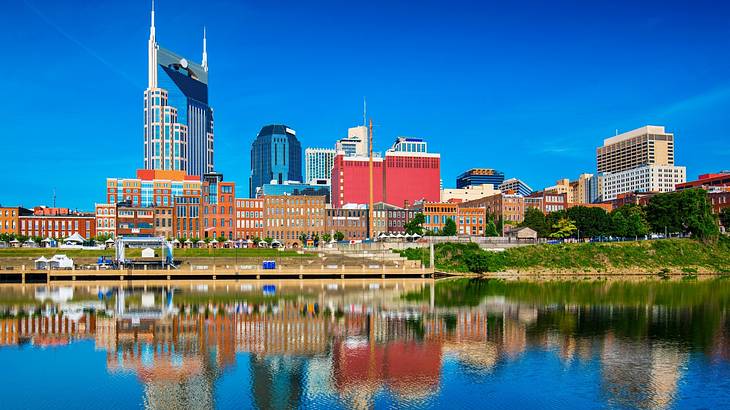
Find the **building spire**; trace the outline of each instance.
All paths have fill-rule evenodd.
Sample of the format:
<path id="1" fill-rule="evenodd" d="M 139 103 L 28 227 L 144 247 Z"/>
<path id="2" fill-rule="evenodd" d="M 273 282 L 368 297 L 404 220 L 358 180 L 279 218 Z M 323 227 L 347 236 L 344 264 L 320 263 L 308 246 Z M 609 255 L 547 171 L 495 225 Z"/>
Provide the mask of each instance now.
<path id="1" fill-rule="evenodd" d="M 204 25 L 203 36 L 203 44 L 202 61 L 202 65 L 203 69 L 207 72 L 208 71 L 207 54 L 207 45 L 206 32 L 206 28 Z"/>
<path id="2" fill-rule="evenodd" d="M 151 5 L 151 19 L 150 34 L 150 38 L 154 40 L 155 34 L 155 15 L 154 4 L 154 0 L 152 0 Z"/>
<path id="3" fill-rule="evenodd" d="M 148 42 L 148 89 L 157 88 L 157 45 L 155 35 L 155 19 L 154 0 L 151 1 L 151 15 L 150 36 Z"/>

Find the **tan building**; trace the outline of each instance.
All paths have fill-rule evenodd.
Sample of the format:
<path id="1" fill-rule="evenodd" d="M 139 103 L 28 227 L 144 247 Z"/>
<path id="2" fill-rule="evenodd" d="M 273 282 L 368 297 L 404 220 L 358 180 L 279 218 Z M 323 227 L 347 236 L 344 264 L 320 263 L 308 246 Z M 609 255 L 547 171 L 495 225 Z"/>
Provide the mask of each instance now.
<path id="1" fill-rule="evenodd" d="M 173 214 L 174 206 L 154 206 L 154 237 L 173 238 L 175 234 L 173 227 Z"/>
<path id="2" fill-rule="evenodd" d="M 325 214 L 325 232 L 333 236 L 337 232 L 341 232 L 344 236 L 344 240 L 365 240 L 368 236 L 368 209 L 363 207 L 351 208 L 334 208 L 326 209 Z M 385 212 L 383 211 L 374 211 L 377 212 Z"/>
<path id="3" fill-rule="evenodd" d="M 579 175 L 577 179 L 572 181 L 566 178 L 558 180 L 555 185 L 545 188 L 543 192 L 550 194 L 564 194 L 568 204 L 577 204 L 590 203 L 590 186 L 592 174 L 585 173 Z"/>
<path id="4" fill-rule="evenodd" d="M 464 202 L 490 196 L 500 193 L 500 190 L 495 188 L 492 184 L 484 184 L 480 185 L 468 186 L 464 188 L 445 188 L 441 190 L 440 198 L 441 202 Z"/>
<path id="5" fill-rule="evenodd" d="M 116 211 L 117 207 L 116 204 L 95 204 L 95 214 L 97 235 L 104 236 L 108 236 L 112 238 L 116 238 Z"/>
<path id="6" fill-rule="evenodd" d="M 571 182 L 571 192 L 568 198 L 568 202 L 572 204 L 583 204 L 591 202 L 590 197 L 590 181 L 594 174 L 584 173 L 579 175 L 577 180 Z"/>
<path id="7" fill-rule="evenodd" d="M 263 196 L 264 222 L 264 238 L 269 237 L 274 239 L 286 246 L 302 246 L 299 238 L 302 233 L 312 236 L 317 235 L 321 236 L 325 231 L 325 210 L 326 196 Z"/>
<path id="8" fill-rule="evenodd" d="M 597 148 L 597 172 L 619 172 L 646 165 L 674 165 L 674 134 L 665 132 L 664 126 L 645 126 L 604 140 L 603 146 Z"/>

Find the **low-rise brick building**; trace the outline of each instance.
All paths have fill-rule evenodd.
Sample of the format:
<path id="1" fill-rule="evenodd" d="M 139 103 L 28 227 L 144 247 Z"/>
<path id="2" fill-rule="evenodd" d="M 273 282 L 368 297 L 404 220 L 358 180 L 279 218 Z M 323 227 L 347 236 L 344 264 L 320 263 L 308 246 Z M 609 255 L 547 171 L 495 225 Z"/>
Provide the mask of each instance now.
<path id="1" fill-rule="evenodd" d="M 236 235 L 236 239 L 247 240 L 254 240 L 254 238 L 263 238 L 264 232 L 264 210 L 263 205 L 265 201 L 261 198 L 236 198 Z"/>
<path id="2" fill-rule="evenodd" d="M 26 236 L 63 239 L 77 233 L 86 239 L 93 239 L 96 235 L 96 219 L 93 213 L 72 212 L 64 215 L 27 215 L 19 217 L 19 234 Z"/>
<path id="3" fill-rule="evenodd" d="M 320 238 L 325 231 L 325 204 L 326 200 L 324 196 L 264 196 L 263 200 L 264 220 L 264 238 L 269 237 L 278 241 L 285 246 L 301 246 L 300 234 L 305 234 L 311 237 L 318 235 Z"/>

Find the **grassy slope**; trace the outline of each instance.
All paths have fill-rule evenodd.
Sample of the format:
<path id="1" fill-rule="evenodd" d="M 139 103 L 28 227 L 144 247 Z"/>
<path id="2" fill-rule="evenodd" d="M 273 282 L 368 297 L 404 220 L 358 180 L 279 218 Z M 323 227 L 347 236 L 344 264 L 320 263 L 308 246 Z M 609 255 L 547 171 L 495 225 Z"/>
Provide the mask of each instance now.
<path id="1" fill-rule="evenodd" d="M 262 249 L 254 248 L 251 249 L 175 249 L 174 254 L 175 258 L 204 258 L 211 257 L 221 258 L 225 257 L 252 258 L 270 257 L 274 258 L 287 257 L 311 257 L 311 254 L 297 254 L 296 251 L 279 251 L 275 249 Z M 55 254 L 65 254 L 70 257 L 88 257 L 95 258 L 102 255 L 113 257 L 115 253 L 113 249 L 101 250 L 81 250 L 30 248 L 11 248 L 9 249 L 0 249 L 0 261 L 5 258 L 37 258 L 41 256 L 51 257 Z M 141 249 L 128 249 L 126 253 L 127 257 L 137 257 L 141 256 Z M 159 254 L 159 249 L 155 251 Z"/>
<path id="2" fill-rule="evenodd" d="M 692 240 L 679 239 L 617 243 L 594 243 L 529 246 L 509 249 L 500 253 L 486 252 L 488 271 L 513 270 L 525 271 L 554 270 L 582 272 L 587 271 L 599 272 L 618 271 L 622 270 L 656 272 L 664 268 L 678 271 L 682 269 L 693 269 L 725 273 L 730 271 L 730 239 L 723 238 L 717 244 L 706 244 Z M 473 258 L 475 254 L 484 252 L 467 245 L 451 244 L 445 244 L 436 246 L 436 268 L 452 272 L 470 272 L 468 258 Z M 410 259 L 421 259 L 426 263 L 428 259 L 427 250 L 409 250 L 403 253 Z"/>

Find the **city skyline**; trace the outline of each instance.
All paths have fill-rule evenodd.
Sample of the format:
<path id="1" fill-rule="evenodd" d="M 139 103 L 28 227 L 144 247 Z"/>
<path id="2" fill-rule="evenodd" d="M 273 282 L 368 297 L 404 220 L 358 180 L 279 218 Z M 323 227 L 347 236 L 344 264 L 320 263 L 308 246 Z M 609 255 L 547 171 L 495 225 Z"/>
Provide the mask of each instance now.
<path id="1" fill-rule="evenodd" d="M 331 147 L 361 120 L 362 97 L 368 98 L 369 115 L 375 118 L 375 150 L 384 151 L 399 134 L 426 138 L 432 151 L 441 153 L 443 186 L 453 186 L 456 176 L 469 168 L 495 168 L 540 190 L 557 179 L 595 171 L 595 149 L 617 129 L 621 132 L 647 125 L 665 125 L 681 146 L 675 162 L 687 166 L 687 180 L 726 168 L 727 108 L 730 103 L 730 87 L 726 80 L 730 59 L 721 51 L 728 29 L 719 23 L 729 10 L 715 7 L 712 14 L 671 5 L 638 18 L 621 9 L 576 8 L 556 21 L 604 12 L 626 31 L 606 38 L 607 21 L 592 22 L 596 28 L 570 22 L 563 31 L 539 25 L 549 36 L 530 47 L 508 23 L 518 17 L 515 10 L 466 5 L 472 16 L 459 12 L 461 26 L 447 15 L 444 22 L 436 21 L 436 7 L 426 3 L 419 10 L 368 5 L 361 11 L 364 21 L 378 13 L 373 32 L 334 22 L 329 34 L 315 24 L 303 25 L 301 36 L 294 39 L 295 27 L 265 38 L 258 30 L 259 18 L 284 9 L 283 22 L 315 22 L 328 12 L 344 17 L 351 10 L 342 7 L 298 9 L 295 3 L 287 7 L 259 5 L 241 7 L 214 3 L 194 14 L 173 2 L 157 2 L 158 41 L 186 55 L 199 56 L 204 24 L 208 29 L 208 46 L 212 57 L 211 100 L 216 109 L 216 169 L 244 189 L 250 172 L 249 147 L 262 125 L 285 122 L 297 130 L 302 147 Z M 71 10 L 55 4 L 37 2 L 10 6 L 11 23 L 5 26 L 10 42 L 9 58 L 26 64 L 11 65 L 5 98 L 7 119 L 6 162 L 13 170 L 27 165 L 29 158 L 43 158 L 28 169 L 2 176 L 3 205 L 51 205 L 55 189 L 59 205 L 89 210 L 92 203 L 104 201 L 97 187 L 109 176 L 124 177 L 140 168 L 140 99 L 145 87 L 145 41 L 149 34 L 149 1 L 127 5 L 79 5 Z M 276 51 L 285 53 L 281 66 L 264 69 L 253 63 Z M 561 37 L 557 53 L 566 61 L 555 63 L 540 49 Z M 29 107 L 41 102 L 45 122 L 31 121 Z M 360 67 L 349 66 L 363 48 L 374 57 Z M 385 41 L 399 26 L 412 29 L 390 46 Z M 612 58 L 592 56 L 591 38 Z M 65 175 L 74 164 L 84 170 L 84 179 Z M 647 66 L 629 64 L 628 57 L 646 56 Z M 444 67 L 441 57 L 454 57 L 457 52 L 468 53 Z M 513 35 L 501 45 L 487 34 Z M 588 37 L 578 40 L 568 35 L 578 27 Z M 495 26 L 473 28 L 478 16 Z M 540 72 L 523 64 L 538 57 Z M 702 39 L 703 48 L 693 53 L 691 41 Z M 518 81 L 501 84 L 510 70 Z M 54 63 L 54 70 L 39 69 L 50 58 Z M 450 51 L 449 39 L 463 42 Z M 537 6 L 526 17 L 536 20 Z M 516 50 L 507 53 L 502 47 L 512 44 Z M 315 55 L 308 60 L 299 59 L 308 52 Z M 638 44 L 628 48 L 631 35 Z M 502 61 L 489 67 L 494 56 Z M 576 61 L 579 66 L 561 71 Z M 673 53 L 684 58 L 667 59 Z"/>

